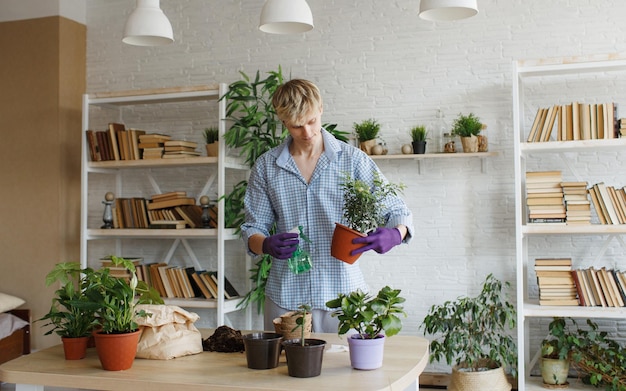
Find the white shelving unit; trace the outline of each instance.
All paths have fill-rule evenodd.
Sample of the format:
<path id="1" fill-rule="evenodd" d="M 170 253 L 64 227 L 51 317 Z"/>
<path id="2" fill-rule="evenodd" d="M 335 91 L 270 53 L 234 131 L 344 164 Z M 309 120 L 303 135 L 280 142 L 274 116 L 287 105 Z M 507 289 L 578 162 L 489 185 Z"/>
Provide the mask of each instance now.
<path id="1" fill-rule="evenodd" d="M 529 375 L 536 358 L 530 357 L 529 341 L 530 337 L 529 322 L 531 318 L 548 318 L 557 317 L 621 319 L 626 318 L 626 308 L 579 307 L 539 306 L 537 300 L 529 300 L 529 268 L 534 267 L 529 257 L 529 241 L 559 236 L 590 236 L 602 238 L 607 243 L 615 239 L 623 246 L 626 233 L 626 225 L 598 225 L 576 226 L 540 224 L 527 224 L 525 197 L 525 175 L 527 162 L 547 156 L 548 154 L 557 155 L 567 164 L 567 160 L 583 152 L 593 152 L 600 156 L 603 152 L 620 153 L 626 151 L 626 139 L 563 141 L 555 141 L 526 143 L 527 135 L 531 124 L 526 121 L 531 113 L 525 111 L 526 98 L 524 94 L 524 83 L 533 78 L 550 77 L 562 77 L 570 75 L 593 74 L 600 78 L 608 73 L 626 70 L 626 58 L 618 59 L 605 56 L 586 59 L 567 59 L 532 62 L 513 62 L 513 92 L 514 142 L 515 170 L 515 195 L 517 299 L 518 323 L 517 335 L 518 339 L 518 366 L 519 371 L 518 386 L 520 390 L 542 389 L 541 380 Z M 581 99 L 593 97 L 594 86 L 590 84 L 588 94 L 592 94 Z M 573 389 L 586 389 L 584 385 L 577 383 Z M 599 257 L 603 254 L 595 254 Z"/>
<path id="2" fill-rule="evenodd" d="M 123 255 L 121 251 L 130 251 L 124 242 L 138 239 L 168 243 L 169 249 L 156 261 L 169 263 L 177 249 L 183 248 L 192 265 L 198 270 L 216 269 L 218 274 L 218 298 L 210 300 L 204 299 L 165 299 L 166 303 L 188 308 L 214 309 L 216 313 L 215 321 L 218 326 L 226 323 L 225 315 L 238 310 L 237 306 L 241 299 L 225 300 L 224 295 L 225 257 L 225 242 L 240 240 L 234 229 L 224 228 L 224 201 L 221 196 L 227 193 L 226 178 L 230 170 L 247 172 L 248 168 L 240 159 L 228 157 L 223 136 L 220 140 L 219 157 L 199 157 L 172 159 L 128 160 L 91 162 L 85 132 L 90 126 L 91 111 L 97 109 L 112 110 L 118 117 L 108 117 L 108 122 L 124 122 L 125 115 L 141 105 L 146 106 L 157 105 L 159 111 L 174 110 L 173 116 L 191 123 L 192 119 L 184 117 L 187 112 L 180 108 L 191 102 L 201 106 L 201 112 L 207 114 L 205 121 L 209 121 L 209 108 L 216 108 L 219 133 L 222 137 L 226 128 L 224 123 L 226 102 L 218 99 L 227 91 L 226 83 L 217 85 L 90 94 L 83 95 L 83 129 L 81 187 L 81 220 L 80 261 L 82 266 L 100 267 L 94 263 L 97 259 L 89 259 L 89 246 L 97 241 L 110 241 L 115 242 L 109 252 Z M 93 215 L 96 211 L 91 211 L 91 222 L 89 207 L 94 208 L 94 202 L 89 203 L 91 181 L 97 182 L 100 175 L 112 176 L 116 195 L 124 193 L 124 173 L 134 171 L 151 186 L 153 193 L 135 195 L 147 198 L 152 194 L 162 193 L 154 173 L 174 168 L 182 170 L 199 169 L 206 177 L 201 189 L 196 189 L 200 195 L 208 195 L 211 190 L 219 195 L 217 228 L 211 229 L 101 229 L 102 220 L 94 223 Z M 216 243 L 216 265 L 207 265 L 206 261 L 198 259 L 193 251 L 192 240 L 196 246 L 202 246 L 204 240 Z M 248 307 L 246 314 L 246 329 L 251 328 L 251 315 Z M 250 269 L 250 258 L 245 256 L 245 267 L 239 272 L 244 273 Z"/>

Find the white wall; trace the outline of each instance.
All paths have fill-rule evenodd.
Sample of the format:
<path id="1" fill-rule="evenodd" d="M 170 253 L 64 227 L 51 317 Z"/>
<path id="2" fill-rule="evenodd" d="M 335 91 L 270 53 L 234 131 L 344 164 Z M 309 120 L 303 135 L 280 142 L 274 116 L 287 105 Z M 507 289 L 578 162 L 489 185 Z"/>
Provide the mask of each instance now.
<path id="1" fill-rule="evenodd" d="M 475 294 L 487 272 L 514 283 L 514 222 L 511 69 L 512 60 L 622 52 L 626 50 L 626 30 L 624 20 L 626 2 L 618 0 L 597 1 L 569 0 L 479 0 L 480 14 L 468 20 L 435 24 L 418 18 L 419 1 L 331 0 L 308 0 L 314 15 L 315 29 L 303 35 L 281 36 L 264 34 L 257 29 L 262 0 L 162 0 L 161 6 L 173 25 L 176 42 L 166 47 L 148 48 L 128 46 L 121 43 L 124 22 L 136 3 L 131 0 L 88 0 L 87 5 L 88 47 L 87 62 L 88 92 L 231 82 L 239 79 L 238 70 L 253 75 L 258 69 L 263 73 L 276 69 L 280 63 L 286 75 L 311 79 L 319 85 L 325 98 L 324 122 L 337 123 L 341 129 L 350 130 L 354 122 L 373 117 L 383 124 L 382 135 L 393 154 L 409 140 L 408 130 L 418 123 L 432 124 L 437 109 L 442 108 L 449 123 L 460 112 L 473 112 L 487 124 L 490 150 L 500 152 L 498 157 L 487 159 L 484 173 L 479 160 L 437 160 L 423 162 L 420 175 L 414 162 L 380 162 L 380 166 L 391 180 L 407 183 L 406 201 L 415 214 L 416 236 L 411 243 L 382 256 L 368 254 L 359 261 L 373 289 L 389 284 L 402 289 L 407 299 L 407 317 L 403 333 L 420 334 L 418 327 L 430 306 L 466 293 Z M 579 261 L 592 257 L 593 246 L 574 245 L 566 239 L 554 246 L 539 243 L 536 253 L 570 254 Z M 564 87 L 581 100 L 587 99 L 584 86 Z M 614 174 L 606 180 L 617 186 L 626 186 L 626 177 Z M 612 254 L 624 261 L 620 248 Z M 585 171 L 585 160 L 578 165 Z"/>
<path id="2" fill-rule="evenodd" d="M 86 20 L 86 0 L 0 0 L 0 22 L 38 18 L 52 16 L 62 16 L 80 23 L 85 24 Z"/>

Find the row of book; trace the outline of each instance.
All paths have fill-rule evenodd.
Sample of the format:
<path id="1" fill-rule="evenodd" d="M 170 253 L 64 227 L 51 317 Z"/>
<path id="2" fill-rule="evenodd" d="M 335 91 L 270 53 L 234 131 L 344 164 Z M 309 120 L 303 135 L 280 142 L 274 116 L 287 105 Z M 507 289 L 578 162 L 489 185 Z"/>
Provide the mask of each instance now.
<path id="1" fill-rule="evenodd" d="M 100 131 L 92 130 L 86 130 L 86 139 L 91 161 L 132 160 L 188 157 L 201 155 L 196 149 L 198 145 L 196 142 L 184 140 L 173 140 L 171 136 L 157 133 L 149 133 L 143 130 L 133 129 L 126 129 L 125 125 L 120 123 L 109 123 L 107 130 Z"/>
<path id="2" fill-rule="evenodd" d="M 626 306 L 626 272 L 612 269 L 602 268 L 573 269 L 571 258 L 546 258 L 535 260 L 535 269 L 539 290 L 539 305 L 581 306 L 620 307 Z"/>
<path id="3" fill-rule="evenodd" d="M 618 116 L 618 107 L 616 103 L 602 103 L 594 104 L 573 102 L 565 105 L 556 105 L 546 108 L 539 108 L 537 112 L 528 136 L 527 142 L 565 141 L 574 140 L 608 139 L 617 138 L 620 127 Z"/>
<path id="4" fill-rule="evenodd" d="M 601 182 L 589 187 L 589 193 L 593 204 L 601 224 L 626 224 L 626 186 L 619 189 L 612 186 L 608 186 Z"/>
<path id="5" fill-rule="evenodd" d="M 202 207 L 195 204 L 195 198 L 187 196 L 186 192 L 180 191 L 154 195 L 148 200 L 140 197 L 124 198 L 116 198 L 113 210 L 113 228 L 163 228 L 182 229 L 187 227 L 192 228 L 203 228 L 202 213 Z M 217 212 L 213 205 L 209 210 L 211 218 L 208 227 L 216 228 Z"/>
<path id="6" fill-rule="evenodd" d="M 136 273 L 139 280 L 144 282 L 158 291 L 163 298 L 193 298 L 216 299 L 218 296 L 218 280 L 217 272 L 204 270 L 198 271 L 193 267 L 171 266 L 166 263 L 154 263 L 144 264 L 142 258 L 138 257 L 125 257 L 133 262 L 136 268 Z M 109 267 L 111 275 L 127 280 L 130 278 L 129 272 L 123 267 L 114 267 L 109 259 L 105 258 L 101 260 L 101 267 Z M 224 298 L 229 299 L 239 297 L 239 293 L 225 276 L 224 281 Z"/>

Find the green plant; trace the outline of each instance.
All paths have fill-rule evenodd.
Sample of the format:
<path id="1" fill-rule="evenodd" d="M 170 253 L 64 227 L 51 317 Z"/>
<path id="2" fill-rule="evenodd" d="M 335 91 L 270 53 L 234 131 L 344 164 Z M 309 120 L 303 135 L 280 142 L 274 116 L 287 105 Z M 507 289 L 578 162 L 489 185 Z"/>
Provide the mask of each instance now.
<path id="1" fill-rule="evenodd" d="M 143 310 L 135 312 L 135 305 L 140 304 L 163 304 L 163 300 L 155 289 L 147 286 L 145 282 L 138 280 L 134 264 L 129 260 L 115 256 L 110 256 L 112 263 L 117 267 L 125 267 L 130 273 L 130 281 L 126 281 L 111 275 L 109 267 L 97 270 L 85 269 L 85 288 L 84 292 L 87 298 L 86 308 L 97 310 L 98 319 L 104 333 L 110 334 L 117 333 L 125 333 L 137 330 L 138 326 L 134 319 L 137 316 L 151 316 Z"/>
<path id="2" fill-rule="evenodd" d="M 399 333 L 402 328 L 402 322 L 398 314 L 406 315 L 401 304 L 405 302 L 404 298 L 400 296 L 401 290 L 385 286 L 373 297 L 359 290 L 347 294 L 339 294 L 338 297 L 327 302 L 326 306 L 334 310 L 332 316 L 337 317 L 339 321 L 338 334 L 343 335 L 353 328 L 363 339 L 376 339 L 380 333 L 384 331 L 386 336 L 390 337 Z"/>
<path id="3" fill-rule="evenodd" d="M 371 186 L 363 180 L 352 178 L 348 173 L 344 173 L 344 177 L 340 186 L 343 193 L 343 216 L 347 223 L 347 226 L 362 233 L 367 233 L 385 224 L 383 212 L 383 203 L 386 197 L 392 195 L 396 195 L 406 187 L 402 184 L 395 184 L 384 181 L 377 172 Z"/>
<path id="4" fill-rule="evenodd" d="M 375 139 L 377 137 L 380 130 L 380 124 L 374 119 L 363 120 L 361 123 L 354 123 L 353 127 L 357 135 L 358 142 L 362 142 Z"/>
<path id="5" fill-rule="evenodd" d="M 77 262 L 57 263 L 51 272 L 46 276 L 46 287 L 58 282 L 62 285 L 55 293 L 49 312 L 37 321 L 49 321 L 42 326 L 54 326 L 44 334 L 47 335 L 51 334 L 54 332 L 60 336 L 72 338 L 89 336 L 94 327 L 98 324 L 95 315 L 95 309 L 84 305 L 87 299 L 83 292 L 85 288 L 85 279 L 81 277 L 81 273 L 91 273 L 90 268 L 84 271 Z"/>
<path id="6" fill-rule="evenodd" d="M 412 128 L 410 132 L 413 143 L 414 142 L 426 141 L 428 133 L 428 132 L 425 126 L 421 125 Z"/>
<path id="7" fill-rule="evenodd" d="M 576 334 L 570 331 L 569 326 L 564 318 L 559 317 L 555 317 L 549 325 L 549 336 L 543 340 L 541 346 L 541 354 L 543 358 L 559 359 L 564 360 L 568 359 L 574 348 L 580 345 L 580 341 L 577 337 Z M 571 319 L 572 325 L 576 325 L 575 320 Z"/>
<path id="8" fill-rule="evenodd" d="M 301 331 L 301 336 L 300 340 L 301 346 L 305 347 L 305 325 L 306 315 L 311 313 L 311 305 L 301 304 L 292 316 L 296 318 L 296 326 L 290 331 L 296 331 L 299 327 Z"/>
<path id="9" fill-rule="evenodd" d="M 482 124 L 479 118 L 472 113 L 468 115 L 464 115 L 460 113 L 453 123 L 452 130 L 453 134 L 459 135 L 461 137 L 466 137 L 477 136 L 480 132 L 482 128 Z"/>
<path id="10" fill-rule="evenodd" d="M 205 129 L 203 133 L 206 144 L 211 144 L 218 141 L 219 139 L 219 129 L 215 127 L 210 127 Z"/>
<path id="11" fill-rule="evenodd" d="M 445 359 L 448 365 L 465 363 L 471 371 L 478 371 L 484 359 L 497 363 L 504 368 L 508 367 L 515 377 L 517 364 L 516 345 L 509 331 L 514 329 L 516 324 L 515 306 L 506 300 L 506 292 L 503 292 L 503 287 L 510 288 L 510 282 L 502 283 L 490 273 L 484 281 L 481 293 L 475 297 L 460 297 L 453 301 L 447 301 L 440 305 L 433 305 L 429 310 L 421 326 L 427 334 L 438 335 L 430 344 L 430 362 L 438 361 Z"/>

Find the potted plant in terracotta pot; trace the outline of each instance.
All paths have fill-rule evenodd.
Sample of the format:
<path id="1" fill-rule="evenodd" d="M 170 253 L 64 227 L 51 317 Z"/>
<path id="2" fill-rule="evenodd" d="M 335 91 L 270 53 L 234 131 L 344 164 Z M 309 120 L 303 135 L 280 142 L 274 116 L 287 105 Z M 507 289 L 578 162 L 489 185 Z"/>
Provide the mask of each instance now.
<path id="1" fill-rule="evenodd" d="M 574 353 L 574 348 L 578 345 L 579 341 L 575 334 L 571 333 L 565 319 L 560 317 L 555 317 L 549 325 L 549 336 L 541 342 L 541 372 L 544 384 L 551 386 L 562 386 L 558 388 L 566 388 L 570 364 L 570 355 Z M 571 320 L 575 325 L 575 320 Z"/>
<path id="2" fill-rule="evenodd" d="M 511 333 L 516 327 L 516 309 L 507 299 L 503 287 L 511 287 L 508 282 L 502 283 L 489 273 L 483 284 L 481 293 L 475 297 L 461 297 L 453 301 L 447 301 L 440 305 L 433 305 L 429 310 L 421 326 L 427 333 L 438 337 L 430 342 L 430 362 L 445 360 L 449 366 L 454 364 L 448 390 L 465 391 L 481 390 L 509 391 L 512 387 L 506 378 L 504 368 L 509 368 L 514 377 L 516 373 L 517 359 L 516 345 Z"/>
<path id="3" fill-rule="evenodd" d="M 360 145 L 360 149 L 367 153 L 368 155 L 372 155 L 372 149 L 376 144 L 376 139 L 380 130 L 380 124 L 374 119 L 369 119 L 363 121 L 359 123 L 354 123 L 353 127 L 355 131 L 358 141 Z"/>
<path id="4" fill-rule="evenodd" d="M 452 132 L 460 137 L 463 148 L 463 152 L 469 153 L 478 152 L 478 136 L 483 126 L 479 118 L 472 113 L 468 115 L 459 114 L 455 120 L 452 127 Z"/>
<path id="5" fill-rule="evenodd" d="M 424 154 L 426 150 L 427 138 L 428 132 L 425 126 L 419 125 L 412 128 L 410 132 L 412 140 L 413 154 Z"/>
<path id="6" fill-rule="evenodd" d="M 210 127 L 205 129 L 203 133 L 206 144 L 207 157 L 214 157 L 218 156 L 219 150 L 219 129 L 216 127 Z"/>
<path id="7" fill-rule="evenodd" d="M 309 305 L 300 305 L 297 311 L 292 315 L 295 319 L 295 325 L 292 331 L 300 331 L 300 339 L 288 339 L 283 341 L 282 345 L 285 350 L 289 376 L 303 378 L 319 376 L 321 372 L 323 357 L 326 341 L 320 339 L 310 338 L 306 338 L 306 329 L 307 319 L 311 314 L 311 309 Z"/>
<path id="8" fill-rule="evenodd" d="M 383 214 L 385 198 L 390 195 L 396 195 L 404 189 L 404 184 L 394 184 L 386 181 L 377 174 L 371 185 L 360 179 L 352 178 L 349 174 L 345 174 L 340 188 L 343 192 L 343 223 L 337 223 L 333 235 L 331 245 L 331 255 L 334 257 L 350 264 L 354 263 L 362 254 L 351 255 L 352 250 L 361 246 L 357 244 L 352 244 L 353 239 L 360 236 L 364 237 L 371 231 L 385 224 L 385 218 Z"/>
<path id="9" fill-rule="evenodd" d="M 87 273 L 91 271 L 81 269 L 80 264 L 75 262 L 57 263 L 46 277 L 46 287 L 58 282 L 62 285 L 55 292 L 49 312 L 37 321 L 48 321 L 42 327 L 51 326 L 53 327 L 44 334 L 48 335 L 54 333 L 61 336 L 64 349 L 65 359 L 70 360 L 85 358 L 88 340 L 93 329 L 97 324 L 94 307 L 85 306 L 87 298 L 83 293 L 85 286 L 85 280 L 80 273 Z"/>
<path id="10" fill-rule="evenodd" d="M 348 341 L 350 354 L 351 366 L 356 369 L 369 370 L 376 369 L 382 366 L 385 339 L 399 333 L 402 328 L 402 321 L 398 315 L 406 315 L 401 304 L 405 302 L 404 298 L 400 296 L 401 290 L 384 286 L 375 297 L 359 290 L 346 294 L 340 294 L 334 299 L 327 302 L 326 306 L 334 310 L 332 315 L 339 319 L 338 334 L 343 335 L 354 329 L 355 334 L 349 336 Z"/>
<path id="11" fill-rule="evenodd" d="M 84 293 L 87 297 L 87 308 L 96 309 L 99 323 L 100 329 L 93 333 L 99 358 L 103 368 L 107 370 L 122 370 L 131 368 L 135 356 L 140 335 L 140 330 L 135 320 L 136 316 L 144 317 L 151 315 L 142 310 L 136 312 L 135 305 L 140 304 L 163 304 L 163 300 L 155 289 L 147 286 L 145 282 L 138 280 L 134 264 L 129 260 L 111 255 L 112 264 L 116 267 L 125 267 L 131 275 L 129 282 L 111 275 L 109 267 L 96 270 L 86 269 L 90 272 L 85 275 L 85 288 Z"/>

